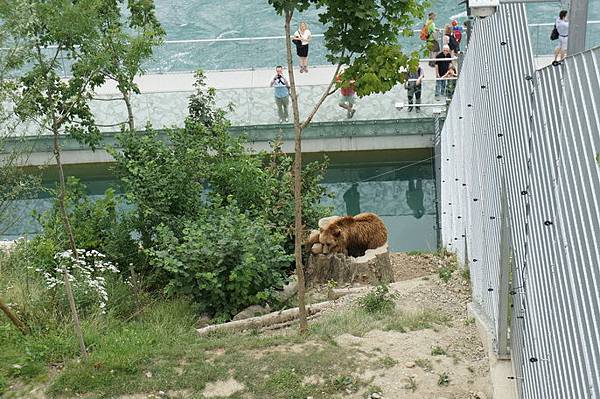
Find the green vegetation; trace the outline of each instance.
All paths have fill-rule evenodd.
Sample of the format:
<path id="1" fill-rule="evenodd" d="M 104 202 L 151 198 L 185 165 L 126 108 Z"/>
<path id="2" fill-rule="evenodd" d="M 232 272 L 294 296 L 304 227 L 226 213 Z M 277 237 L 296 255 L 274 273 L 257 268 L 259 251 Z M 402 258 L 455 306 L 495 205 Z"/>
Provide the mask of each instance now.
<path id="1" fill-rule="evenodd" d="M 416 365 L 425 371 L 430 372 L 433 370 L 433 366 L 430 360 L 426 359 L 416 359 L 415 362 Z"/>
<path id="2" fill-rule="evenodd" d="M 461 269 L 461 275 L 464 280 L 470 283 L 470 269 L 468 265 L 465 266 L 465 267 Z"/>
<path id="3" fill-rule="evenodd" d="M 389 356 L 384 356 L 380 361 L 382 366 L 386 368 L 390 368 L 393 367 L 398 364 L 398 361 Z"/>
<path id="4" fill-rule="evenodd" d="M 438 270 L 438 274 L 440 278 L 444 283 L 448 283 L 448 282 L 451 278 L 454 271 L 454 269 L 450 267 L 446 266 L 444 266 Z"/>
<path id="5" fill-rule="evenodd" d="M 406 378 L 407 382 L 404 386 L 404 389 L 411 390 L 409 391 L 415 392 L 417 389 L 417 384 L 415 378 L 411 376 L 410 376 Z"/>
<path id="6" fill-rule="evenodd" d="M 388 313 L 394 310 L 395 306 L 395 300 L 399 295 L 395 292 L 391 292 L 388 284 L 383 283 L 377 286 L 364 296 L 359 299 L 358 303 L 361 308 L 368 313 L 375 314 L 379 314 Z"/>
<path id="7" fill-rule="evenodd" d="M 19 248 L 9 255 L 0 254 L 0 292 L 34 331 L 31 335 L 23 335 L 4 318 L 0 318 L 0 339 L 3 349 L 0 353 L 0 380 L 5 388 L 16 383 L 33 386 L 44 385 L 49 397 L 92 394 L 100 398 L 123 394 L 188 389 L 199 394 L 209 382 L 234 378 L 256 397 L 295 398 L 327 398 L 337 393 L 355 392 L 366 387 L 371 381 L 356 378 L 354 373 L 366 367 L 393 367 L 398 361 L 385 356 L 364 364 L 356 359 L 353 349 L 338 345 L 335 338 L 343 334 L 364 335 L 370 330 L 402 325 L 406 331 L 434 325 L 444 318 L 432 311 L 414 314 L 393 310 L 386 313 L 370 313 L 358 304 L 343 311 L 327 314 L 312 324 L 308 336 L 302 336 L 292 332 L 285 335 L 264 335 L 251 331 L 246 334 L 217 333 L 199 339 L 194 330 L 197 320 L 197 305 L 184 296 L 167 297 L 163 294 L 138 291 L 132 279 L 111 278 L 107 283 L 109 298 L 106 315 L 101 314 L 96 306 L 85 304 L 83 295 L 75 293 L 82 312 L 82 326 L 90 357 L 88 362 L 79 361 L 77 341 L 69 330 L 70 319 L 67 302 L 60 289 L 48 290 L 40 273 L 28 267 L 30 260 Z M 303 348 L 300 352 L 291 346 Z"/>
<path id="8" fill-rule="evenodd" d="M 441 374 L 440 373 L 438 380 L 438 385 L 441 386 L 448 386 L 450 383 L 450 379 L 447 373 L 445 372 Z"/>
<path id="9" fill-rule="evenodd" d="M 446 350 L 439 346 L 434 346 L 431 351 L 431 355 L 436 356 L 446 356 L 447 354 Z"/>
<path id="10" fill-rule="evenodd" d="M 384 330 L 392 330 L 402 332 L 414 331 L 426 329 L 435 329 L 439 326 L 446 326 L 450 321 L 449 317 L 436 311 L 429 309 L 425 309 L 412 313 L 399 312 L 396 317 L 391 320 L 384 326 Z"/>

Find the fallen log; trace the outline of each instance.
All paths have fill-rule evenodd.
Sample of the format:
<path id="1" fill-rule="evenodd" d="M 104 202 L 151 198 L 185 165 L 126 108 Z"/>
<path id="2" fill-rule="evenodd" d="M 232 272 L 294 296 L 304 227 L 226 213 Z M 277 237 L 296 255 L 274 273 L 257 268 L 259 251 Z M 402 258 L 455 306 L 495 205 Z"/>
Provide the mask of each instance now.
<path id="1" fill-rule="evenodd" d="M 28 326 L 17 317 L 11 310 L 2 300 L 0 297 L 0 308 L 4 313 L 11 321 L 20 331 L 23 335 L 27 335 L 30 331 Z"/>
<path id="2" fill-rule="evenodd" d="M 281 311 L 274 312 L 261 316 L 219 324 L 211 325 L 198 329 L 197 332 L 200 336 L 206 335 L 214 331 L 233 330 L 258 329 L 276 324 L 283 324 L 294 320 L 299 317 L 299 308 L 297 307 Z M 311 316 L 323 311 L 336 305 L 336 301 L 327 301 L 306 306 L 307 316 Z"/>

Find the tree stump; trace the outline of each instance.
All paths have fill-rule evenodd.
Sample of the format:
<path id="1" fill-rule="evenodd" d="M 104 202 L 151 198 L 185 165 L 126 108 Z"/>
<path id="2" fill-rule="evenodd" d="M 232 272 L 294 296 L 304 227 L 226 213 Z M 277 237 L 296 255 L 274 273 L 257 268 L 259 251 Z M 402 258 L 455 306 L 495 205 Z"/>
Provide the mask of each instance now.
<path id="1" fill-rule="evenodd" d="M 389 250 L 387 244 L 375 249 L 367 250 L 365 255 L 356 258 L 339 253 L 333 254 L 310 254 L 305 272 L 305 280 L 308 287 L 324 284 L 331 280 L 335 281 L 339 284 L 353 283 L 368 284 L 375 285 L 384 282 L 394 282 L 394 276 L 389 255 Z"/>

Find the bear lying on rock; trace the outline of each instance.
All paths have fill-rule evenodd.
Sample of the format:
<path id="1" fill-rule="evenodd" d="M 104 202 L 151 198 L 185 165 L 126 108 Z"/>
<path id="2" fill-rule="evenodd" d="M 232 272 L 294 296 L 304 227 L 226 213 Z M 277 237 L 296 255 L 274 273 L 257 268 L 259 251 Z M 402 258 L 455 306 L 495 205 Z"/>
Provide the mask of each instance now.
<path id="1" fill-rule="evenodd" d="M 370 213 L 362 213 L 355 216 L 350 216 L 331 218 L 328 223 L 321 227 L 320 231 L 312 231 L 308 241 L 313 254 L 320 253 L 341 253 L 355 257 L 363 256 L 366 250 L 378 248 L 387 242 L 387 230 L 383 221 L 376 214 Z"/>

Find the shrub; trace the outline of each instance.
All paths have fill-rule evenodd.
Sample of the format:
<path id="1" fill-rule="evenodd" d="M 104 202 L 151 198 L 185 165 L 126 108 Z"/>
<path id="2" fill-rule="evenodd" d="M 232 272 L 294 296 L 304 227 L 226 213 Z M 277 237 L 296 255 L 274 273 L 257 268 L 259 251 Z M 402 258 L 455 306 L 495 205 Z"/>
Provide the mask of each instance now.
<path id="1" fill-rule="evenodd" d="M 98 251 L 107 255 L 109 261 L 114 264 L 121 270 L 127 270 L 130 263 L 138 262 L 141 255 L 137 244 L 131 237 L 127 217 L 118 217 L 118 209 L 119 201 L 112 188 L 107 189 L 104 195 L 94 200 L 86 194 L 86 186 L 74 177 L 69 177 L 67 181 L 67 187 L 65 200 L 67 212 L 74 236 L 76 247 L 81 249 Z M 48 271 L 54 270 L 57 266 L 55 255 L 70 248 L 69 247 L 61 216 L 58 200 L 55 200 L 51 209 L 44 213 L 36 216 L 43 229 L 41 234 L 33 238 L 27 247 L 31 252 L 30 258 L 35 267 Z"/>
<path id="2" fill-rule="evenodd" d="M 287 266 L 291 258 L 283 249 L 283 234 L 271 231 L 263 220 L 251 218 L 236 207 L 235 202 L 222 206 L 217 203 L 203 211 L 196 220 L 186 221 L 180 238 L 166 226 L 162 225 L 157 228 L 153 244 L 147 251 L 151 264 L 167 273 L 169 281 L 166 287 L 167 294 L 181 294 L 192 297 L 200 306 L 202 310 L 226 318 L 238 312 L 248 305 L 261 303 L 270 299 L 272 290 L 282 287 Z"/>
<path id="3" fill-rule="evenodd" d="M 265 300 L 267 287 L 278 287 L 284 271 L 293 269 L 293 241 L 294 209 L 292 175 L 292 159 L 281 151 L 280 141 L 273 143 L 273 153 L 253 154 L 246 150 L 244 137 L 231 137 L 223 110 L 215 108 L 214 90 L 206 89 L 201 72 L 196 83 L 197 92 L 190 98 L 189 115 L 183 128 L 157 132 L 149 129 L 143 134 L 125 131 L 116 137 L 123 151 L 110 150 L 117 162 L 117 172 L 125 186 L 126 196 L 133 208 L 131 227 L 141 238 L 141 243 L 150 258 L 137 266 L 137 271 L 149 278 L 151 287 L 159 289 L 166 288 L 169 293 L 191 295 L 203 309 L 222 315 L 230 315 L 243 307 Z M 325 171 L 325 163 L 313 163 L 304 168 L 303 179 L 304 223 L 315 226 L 318 219 L 327 214 L 327 209 L 319 204 L 325 190 L 320 184 Z M 236 281 L 228 281 L 232 269 Z"/>
<path id="4" fill-rule="evenodd" d="M 359 306 L 369 313 L 386 313 L 394 310 L 395 306 L 395 300 L 399 294 L 390 291 L 389 285 L 384 283 L 377 286 L 367 294 L 359 299 L 358 302 Z"/>

